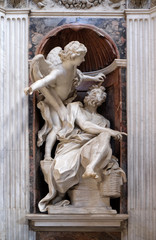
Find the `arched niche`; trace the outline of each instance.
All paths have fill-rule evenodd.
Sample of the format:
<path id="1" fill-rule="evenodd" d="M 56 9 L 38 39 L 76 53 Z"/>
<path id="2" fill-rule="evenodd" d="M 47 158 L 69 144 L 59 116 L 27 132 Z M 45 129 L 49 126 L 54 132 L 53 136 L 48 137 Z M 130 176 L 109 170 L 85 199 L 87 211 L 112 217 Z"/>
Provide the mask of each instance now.
<path id="1" fill-rule="evenodd" d="M 108 67 L 115 59 L 119 58 L 119 53 L 117 48 L 115 44 L 109 35 L 103 30 L 91 25 L 86 25 L 68 24 L 55 28 L 46 35 L 42 40 L 37 49 L 36 54 L 42 54 L 46 57 L 50 50 L 57 46 L 63 47 L 71 41 L 76 40 L 84 44 L 87 48 L 87 53 L 84 61 L 79 67 L 82 72 L 93 72 Z M 121 105 L 121 77 L 120 70 L 118 67 L 117 69 L 108 74 L 103 84 L 106 88 L 107 94 L 107 100 L 99 109 L 100 114 L 104 115 L 111 123 L 111 128 L 117 130 L 121 130 L 121 116 L 122 112 Z M 35 212 L 38 211 L 37 204 L 40 199 L 46 195 L 47 191 L 47 187 L 43 179 L 42 174 L 39 169 L 39 162 L 43 157 L 44 145 L 43 148 L 33 150 L 35 159 L 37 159 L 36 168 L 38 171 L 36 177 L 35 191 L 36 196 L 34 199 L 36 208 Z M 36 108 L 36 104 L 34 99 L 34 111 L 35 115 L 34 122 L 34 142 L 33 146 L 35 146 L 37 134 L 38 130 L 41 128 L 43 123 L 40 119 L 41 119 L 39 111 Z M 77 90 L 78 92 L 78 96 L 76 100 L 80 100 L 82 101 L 88 89 L 94 82 L 85 82 L 80 85 Z M 113 154 L 122 162 L 122 148 L 119 142 L 115 141 L 112 141 Z M 121 201 L 118 199 L 112 203 L 119 213 L 120 211 Z"/>
<path id="2" fill-rule="evenodd" d="M 87 53 L 85 57 L 85 61 L 79 67 L 82 72 L 93 72 L 104 68 L 109 66 L 115 59 L 119 58 L 119 53 L 117 48 L 114 42 L 108 34 L 104 30 L 91 25 L 81 24 L 82 25 L 72 24 L 68 24 L 55 28 L 46 35 L 42 40 L 37 49 L 36 54 L 42 54 L 46 57 L 50 50 L 57 46 L 63 47 L 71 41 L 77 40 L 85 45 L 87 49 Z M 107 89 L 107 93 L 108 95 L 106 105 L 106 113 L 109 119 L 112 123 L 112 128 L 119 130 L 120 126 L 120 116 L 119 112 L 120 94 L 120 87 L 121 83 L 120 78 L 120 70 L 118 69 L 108 74 L 105 80 L 104 85 Z M 89 87 L 92 83 L 83 83 L 78 88 L 78 92 L 86 92 Z M 105 113 L 104 108 L 102 113 Z"/>
<path id="3" fill-rule="evenodd" d="M 84 44 L 88 50 L 86 55 L 85 58 L 85 62 L 81 63 L 80 69 L 82 72 L 86 72 L 95 71 L 106 67 L 111 64 L 114 60 L 114 59 L 119 58 L 119 54 L 117 48 L 115 44 L 108 34 L 106 34 L 103 30 L 91 25 L 87 25 L 67 24 L 69 25 L 64 25 L 56 28 L 49 32 L 43 39 L 37 49 L 36 54 L 42 53 L 46 58 L 47 55 L 51 49 L 57 46 L 63 47 L 71 41 L 76 41 L 76 40 Z"/>

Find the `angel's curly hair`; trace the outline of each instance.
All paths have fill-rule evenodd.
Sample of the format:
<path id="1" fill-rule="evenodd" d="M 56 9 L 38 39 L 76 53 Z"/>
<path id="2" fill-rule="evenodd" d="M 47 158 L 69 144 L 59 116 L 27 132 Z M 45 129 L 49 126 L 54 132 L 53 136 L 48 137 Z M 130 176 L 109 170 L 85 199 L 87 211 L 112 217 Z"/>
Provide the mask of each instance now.
<path id="1" fill-rule="evenodd" d="M 87 48 L 81 43 L 77 41 L 73 41 L 71 42 L 64 47 L 64 50 L 61 50 L 59 53 L 59 55 L 62 61 L 69 60 L 69 59 L 71 60 L 78 56 L 81 56 L 79 55 L 83 54 L 85 55 L 87 51 Z"/>
<path id="2" fill-rule="evenodd" d="M 84 103 L 86 103 L 93 106 L 100 106 L 104 101 L 105 103 L 106 97 L 107 95 L 105 91 L 105 87 L 103 86 L 96 85 L 92 85 L 87 93 L 87 96 L 85 96 L 84 101 Z M 97 96 L 97 91 L 95 90 L 99 90 L 101 91 L 101 95 L 99 96 Z"/>

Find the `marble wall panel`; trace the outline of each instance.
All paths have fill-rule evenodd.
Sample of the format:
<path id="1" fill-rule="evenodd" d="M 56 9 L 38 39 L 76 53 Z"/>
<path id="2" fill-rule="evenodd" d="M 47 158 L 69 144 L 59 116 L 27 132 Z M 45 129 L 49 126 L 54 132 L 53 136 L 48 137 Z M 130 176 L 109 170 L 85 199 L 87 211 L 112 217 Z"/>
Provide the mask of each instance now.
<path id="1" fill-rule="evenodd" d="M 110 18 L 112 19 L 106 18 L 84 18 L 78 17 L 74 18 L 70 17 L 66 18 L 51 18 L 53 17 L 47 18 L 43 18 L 31 17 L 30 20 L 30 25 L 29 30 L 30 28 L 29 41 L 29 59 L 31 59 L 35 54 L 37 45 L 38 45 L 43 37 L 50 31 L 54 28 L 62 25 L 65 24 L 73 23 L 78 24 L 89 24 L 101 28 L 107 33 L 108 33 L 115 43 L 116 44 L 120 54 L 120 58 L 125 59 L 126 57 L 126 23 L 124 18 Z"/>
<path id="2" fill-rule="evenodd" d="M 78 232 L 44 232 L 38 232 L 36 238 L 36 240 L 120 240 L 121 238 L 121 233 L 114 233 L 112 232 L 108 233 L 104 232 L 100 233 L 96 232 L 97 233 L 87 232 L 82 232 L 84 233 Z"/>

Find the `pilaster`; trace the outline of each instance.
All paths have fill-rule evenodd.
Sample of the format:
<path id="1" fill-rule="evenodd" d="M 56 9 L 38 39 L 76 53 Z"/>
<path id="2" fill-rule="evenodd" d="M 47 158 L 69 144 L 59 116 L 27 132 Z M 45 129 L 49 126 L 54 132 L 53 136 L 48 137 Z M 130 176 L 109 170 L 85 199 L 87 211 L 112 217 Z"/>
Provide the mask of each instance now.
<path id="1" fill-rule="evenodd" d="M 23 89 L 28 85 L 28 11 L 22 11 L 18 12 L 3 11 L 0 16 L 1 31 L 0 40 L 1 58 L 0 73 L 1 77 L 0 92 L 0 105 L 1 103 L 0 112 L 1 129 L 0 146 L 1 161 L 0 170 L 0 183 L 2 192 L 0 196 L 1 220 L 1 234 L 0 239 L 15 240 L 22 240 L 34 239 L 35 234 L 29 231 L 25 216 L 29 211 L 29 160 L 28 125 L 28 100 L 24 95 Z"/>
<path id="2" fill-rule="evenodd" d="M 4 192 L 5 188 L 4 171 L 4 151 L 5 153 L 4 146 L 4 138 L 5 134 L 4 129 L 2 126 L 4 126 L 4 115 L 3 117 L 4 111 L 4 88 L 3 90 L 4 83 L 5 63 L 5 40 L 5 15 L 3 11 L 0 11 L 0 124 L 1 128 L 0 145 L 0 197 L 0 223 L 1 221 L 0 228 L 0 239 L 5 239 L 5 209 Z"/>
<path id="3" fill-rule="evenodd" d="M 156 8 L 149 10 L 140 10 L 126 11 L 127 21 L 127 97 L 127 110 L 128 132 L 128 212 L 129 216 L 128 233 L 128 240 L 156 240 L 156 204 L 155 200 L 156 194 L 155 181 L 156 183 L 156 161 L 155 163 L 156 156 L 156 152 L 155 148 L 156 144 L 156 109 L 155 105 L 156 97 L 155 93 L 156 91 L 155 77 L 156 73 L 156 31 L 155 33 L 156 25 Z"/>

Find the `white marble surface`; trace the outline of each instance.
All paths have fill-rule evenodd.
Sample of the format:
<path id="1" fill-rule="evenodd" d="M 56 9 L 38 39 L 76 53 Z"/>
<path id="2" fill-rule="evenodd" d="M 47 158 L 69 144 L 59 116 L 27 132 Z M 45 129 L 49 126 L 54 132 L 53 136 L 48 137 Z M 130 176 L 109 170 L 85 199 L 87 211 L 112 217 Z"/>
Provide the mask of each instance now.
<path id="1" fill-rule="evenodd" d="M 2 127 L 4 124 L 4 120 L 3 116 L 4 108 L 3 103 L 4 95 L 4 91 L 2 87 L 2 86 L 0 88 L 0 124 L 1 128 L 0 147 L 0 196 L 3 196 L 4 190 L 4 178 L 3 174 L 4 164 L 4 128 Z M 3 13 L 0 13 L 0 80 L 1 84 L 0 85 L 2 85 L 3 85 L 4 79 L 4 57 L 4 34 L 5 22 L 5 18 Z M 0 228 L 0 240 L 1 238 L 4 239 L 5 237 L 5 226 L 3 218 L 4 220 L 5 218 L 5 212 L 4 208 L 5 204 L 4 199 L 3 197 L 0 197 L 0 223 L 1 221 Z"/>
<path id="2" fill-rule="evenodd" d="M 133 10 L 135 11 L 127 11 L 127 83 L 127 93 L 128 97 L 127 101 L 128 131 L 128 212 L 129 216 L 128 235 L 128 240 L 156 240 L 156 203 L 155 199 L 156 195 L 156 189 L 155 185 L 156 181 L 156 173 L 155 175 L 156 167 L 156 153 L 155 149 L 156 143 L 156 113 L 155 109 L 156 95 L 155 96 L 156 90 L 155 78 L 156 72 L 156 24 L 156 8 L 151 10 L 141 11 Z"/>
<path id="3" fill-rule="evenodd" d="M 96 208 L 94 214 L 79 212 L 81 213 L 63 213 L 63 210 L 59 215 L 59 213 L 51 215 L 39 214 L 32 214 L 27 215 L 27 219 L 29 219 L 30 223 L 32 229 L 36 230 L 51 231 L 102 231 L 107 230 L 111 228 L 115 230 L 115 231 L 119 231 L 123 228 L 121 223 L 126 220 L 127 220 L 128 216 L 128 215 L 117 214 L 113 215 L 109 215 L 101 213 L 96 213 Z"/>
<path id="4" fill-rule="evenodd" d="M 0 87 L 0 121 L 1 125 L 0 138 L 0 162 L 1 160 L 0 169 L 0 218 L 1 222 L 0 227 L 0 240 L 6 240 L 34 239 L 35 234 L 29 231 L 25 216 L 28 211 L 29 213 L 29 160 L 28 125 L 28 102 L 24 95 L 23 90 L 28 82 L 28 61 L 27 57 L 28 51 L 28 10 L 27 12 L 18 14 L 14 13 L 10 14 L 6 12 L 6 14 L 2 13 L 2 16 L 0 20 L 0 45 L 1 53 L 0 58 L 1 62 L 0 69 L 0 78 L 1 82 Z"/>

